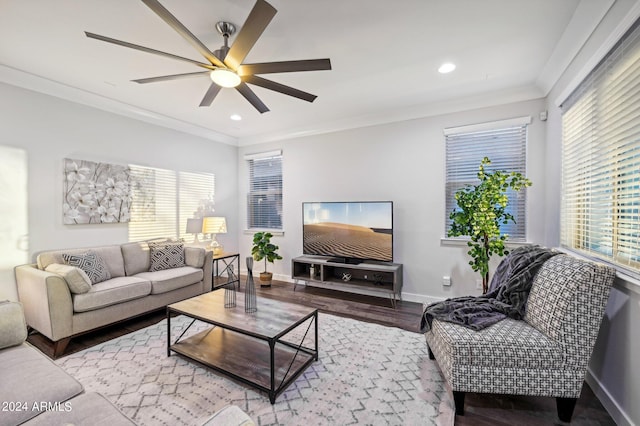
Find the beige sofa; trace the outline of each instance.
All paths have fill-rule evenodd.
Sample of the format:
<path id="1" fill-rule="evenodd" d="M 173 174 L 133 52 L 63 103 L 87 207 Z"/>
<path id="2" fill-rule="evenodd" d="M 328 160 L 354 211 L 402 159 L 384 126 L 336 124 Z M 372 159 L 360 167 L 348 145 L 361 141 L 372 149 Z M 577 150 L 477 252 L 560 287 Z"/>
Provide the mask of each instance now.
<path id="1" fill-rule="evenodd" d="M 147 242 L 136 242 L 123 244 L 79 249 L 68 249 L 44 252 L 37 255 L 37 263 L 17 266 L 15 272 L 19 300 L 23 304 L 27 324 L 54 342 L 54 357 L 61 356 L 72 337 L 120 321 L 162 308 L 168 304 L 201 294 L 212 289 L 211 261 L 212 253 L 200 247 L 183 247 L 184 265 L 151 272 L 151 250 Z M 59 268 L 66 263 L 62 256 L 87 254 L 88 250 L 96 254 L 106 265 L 110 279 L 90 285 L 82 290 L 78 289 L 78 274 L 61 273 Z"/>
<path id="2" fill-rule="evenodd" d="M 81 384 L 40 352 L 25 341 L 28 333 L 21 305 L 16 302 L 0 302 L 0 375 L 2 382 L 0 389 L 0 424 L 6 426 L 25 424 L 32 426 L 41 425 L 65 425 L 72 424 L 78 426 L 86 425 L 135 426 L 133 422 L 120 412 L 114 405 L 101 395 L 93 392 L 85 393 Z"/>

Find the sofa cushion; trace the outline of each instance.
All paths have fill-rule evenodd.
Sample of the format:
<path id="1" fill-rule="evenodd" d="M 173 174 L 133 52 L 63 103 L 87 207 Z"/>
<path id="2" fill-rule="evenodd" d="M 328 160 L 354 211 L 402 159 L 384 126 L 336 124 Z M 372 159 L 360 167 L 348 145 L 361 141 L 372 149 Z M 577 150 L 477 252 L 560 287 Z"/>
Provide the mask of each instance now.
<path id="1" fill-rule="evenodd" d="M 184 245 L 180 242 L 174 242 L 166 241 L 164 242 L 149 242 L 150 252 L 150 266 L 149 271 L 157 271 L 185 266 L 184 255 Z"/>
<path id="2" fill-rule="evenodd" d="M 128 277 L 142 272 L 148 272 L 150 268 L 150 250 L 147 242 L 142 241 L 140 242 L 124 243 L 121 247 L 124 263 L 125 272 Z"/>
<path id="3" fill-rule="evenodd" d="M 118 277 L 93 285 L 89 292 L 82 294 L 77 294 L 73 295 L 73 304 L 75 312 L 83 312 L 90 311 L 112 305 L 146 296 L 151 293 L 151 284 L 149 281 L 139 277 Z"/>
<path id="4" fill-rule="evenodd" d="M 91 250 L 102 258 L 106 263 L 111 277 L 120 277 L 125 275 L 124 268 L 124 263 L 120 245 L 112 245 L 108 246 L 103 246 L 80 249 L 64 249 L 40 253 L 37 257 L 37 264 L 39 269 L 44 270 L 50 263 L 65 263 L 62 257 L 62 253 L 73 254 L 81 254 Z"/>
<path id="5" fill-rule="evenodd" d="M 524 321 L 507 318 L 481 331 L 475 331 L 460 325 L 437 320 L 433 321 L 431 335 L 428 339 L 431 345 L 440 347 L 437 351 L 451 358 L 448 362 L 441 361 L 446 364 L 452 363 L 456 365 L 471 365 L 487 367 L 535 369 L 539 367 L 542 363 L 549 368 L 564 368 L 564 355 L 561 346 Z"/>
<path id="6" fill-rule="evenodd" d="M 0 387 L 0 401 L 20 403 L 26 410 L 11 410 L 0 413 L 0 423 L 4 425 L 19 424 L 39 414 L 42 402 L 49 403 L 63 403 L 83 391 L 82 385 L 44 355 L 27 343 L 2 350 L 0 354 L 0 376 L 2 380 Z"/>
<path id="7" fill-rule="evenodd" d="M 0 349 L 21 344 L 27 339 L 27 329 L 23 309 L 21 304 L 17 302 L 4 301 L 0 301 Z"/>
<path id="8" fill-rule="evenodd" d="M 36 417 L 25 424 L 31 426 L 69 425 L 80 426 L 135 426 L 135 423 L 123 414 L 108 400 L 100 394 L 94 392 L 90 392 L 78 396 L 68 401 L 59 410 L 51 410 Z"/>
<path id="9" fill-rule="evenodd" d="M 85 272 L 91 281 L 92 284 L 94 284 L 110 279 L 111 275 L 105 262 L 101 257 L 101 256 L 90 250 L 80 254 L 73 254 L 63 253 L 62 257 L 66 264 L 80 268 Z"/>
<path id="10" fill-rule="evenodd" d="M 196 247 L 184 246 L 185 259 L 185 263 L 187 266 L 191 266 L 199 268 L 203 268 L 206 256 L 206 250 L 202 247 Z"/>
<path id="11" fill-rule="evenodd" d="M 70 265 L 54 263 L 49 265 L 45 269 L 46 271 L 60 275 L 64 278 L 71 292 L 71 293 L 78 294 L 85 293 L 90 290 L 92 283 L 88 275 L 82 269 Z"/>
<path id="12" fill-rule="evenodd" d="M 168 292 L 179 288 L 188 286 L 199 282 L 203 280 L 203 269 L 187 266 L 183 266 L 183 267 L 151 272 L 144 272 L 136 275 L 136 277 L 150 281 L 152 286 L 151 294 L 158 294 Z"/>

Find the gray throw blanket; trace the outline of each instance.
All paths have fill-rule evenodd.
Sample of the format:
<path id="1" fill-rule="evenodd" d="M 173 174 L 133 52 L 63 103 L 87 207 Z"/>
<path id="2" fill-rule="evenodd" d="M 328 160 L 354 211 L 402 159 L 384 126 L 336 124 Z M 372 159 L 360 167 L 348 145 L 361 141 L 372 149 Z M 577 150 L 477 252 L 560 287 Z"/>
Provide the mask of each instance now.
<path id="1" fill-rule="evenodd" d="M 539 246 L 523 246 L 514 250 L 505 257 L 498 267 L 492 280 L 488 293 L 478 297 L 468 296 L 449 299 L 427 306 L 421 319 L 421 332 L 426 332 L 430 330 L 433 319 L 459 324 L 474 330 L 480 330 L 496 323 L 507 317 L 520 320 L 524 317 L 527 300 L 533 278 L 538 269 L 545 261 L 558 253 Z"/>

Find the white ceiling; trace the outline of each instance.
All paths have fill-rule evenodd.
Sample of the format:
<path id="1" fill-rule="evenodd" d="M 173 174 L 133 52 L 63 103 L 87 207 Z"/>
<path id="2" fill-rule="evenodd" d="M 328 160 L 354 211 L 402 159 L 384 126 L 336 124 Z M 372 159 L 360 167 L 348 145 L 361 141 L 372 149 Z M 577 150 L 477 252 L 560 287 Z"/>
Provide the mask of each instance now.
<path id="1" fill-rule="evenodd" d="M 318 95 L 313 104 L 258 87 L 252 87 L 271 111 L 260 115 L 235 89 L 223 89 L 210 108 L 198 107 L 210 83 L 207 77 L 139 85 L 129 80 L 162 75 L 201 71 L 197 66 L 86 38 L 84 30 L 202 61 L 197 51 L 139 0 L 0 0 L 0 80 L 136 118 L 233 144 L 246 144 L 411 118 L 456 110 L 545 96 L 614 0 L 335 0 L 267 0 L 279 11 L 244 61 L 249 63 L 330 57 L 333 70 L 268 75 L 269 79 Z M 214 23 L 225 19 L 241 27 L 255 0 L 160 0 L 163 5 L 213 51 L 223 45 Z M 452 74 L 440 75 L 436 69 L 445 61 L 454 62 L 458 67 Z M 231 114 L 241 114 L 242 122 L 231 121 Z"/>

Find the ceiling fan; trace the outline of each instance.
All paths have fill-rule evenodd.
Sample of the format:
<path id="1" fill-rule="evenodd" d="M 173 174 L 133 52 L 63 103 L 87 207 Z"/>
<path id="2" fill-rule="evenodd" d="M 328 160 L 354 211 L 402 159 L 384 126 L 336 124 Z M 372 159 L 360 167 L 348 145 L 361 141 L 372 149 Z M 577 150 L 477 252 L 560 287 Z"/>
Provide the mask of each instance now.
<path id="1" fill-rule="evenodd" d="M 275 8 L 264 0 L 257 1 L 239 32 L 232 46 L 228 47 L 228 38 L 235 33 L 235 25 L 222 21 L 217 23 L 216 29 L 224 37 L 224 45 L 219 49 L 212 52 L 163 6 L 156 0 L 140 0 L 192 45 L 207 61 L 206 63 L 85 31 L 87 37 L 170 58 L 191 63 L 206 70 L 202 71 L 131 80 L 141 84 L 204 76 L 210 75 L 212 82 L 200 104 L 201 107 L 210 106 L 222 87 L 233 87 L 261 113 L 270 111 L 247 84 L 255 85 L 310 102 L 314 101 L 317 96 L 261 77 L 256 74 L 282 73 L 302 71 L 331 70 L 330 59 L 318 59 L 242 64 L 245 58 L 277 12 Z"/>

